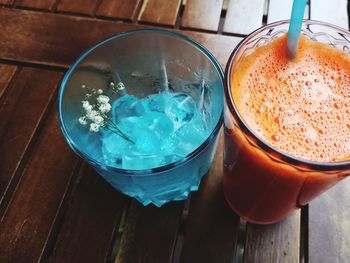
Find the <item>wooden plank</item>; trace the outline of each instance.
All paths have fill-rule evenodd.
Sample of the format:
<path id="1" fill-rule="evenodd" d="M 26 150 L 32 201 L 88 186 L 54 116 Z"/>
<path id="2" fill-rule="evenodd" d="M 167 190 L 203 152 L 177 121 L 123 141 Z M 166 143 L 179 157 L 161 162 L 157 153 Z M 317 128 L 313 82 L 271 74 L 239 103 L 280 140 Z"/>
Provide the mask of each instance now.
<path id="1" fill-rule="evenodd" d="M 23 174 L 10 203 L 0 223 L 0 245 L 1 249 L 0 258 L 0 262 L 38 262 L 41 257 L 58 210 L 65 195 L 70 181 L 72 178 L 72 169 L 76 164 L 77 158 L 64 139 L 59 128 L 57 119 L 56 106 L 53 106 L 50 111 L 49 116 L 41 133 L 40 134 L 25 168 Z"/>
<path id="2" fill-rule="evenodd" d="M 348 178 L 336 185 L 310 203 L 309 206 L 309 255 L 308 259 L 310 263 L 323 262 L 348 262 L 350 257 L 350 220 L 350 182 Z M 348 30 L 349 26 L 344 19 L 344 13 L 346 6 L 339 1 L 334 1 L 334 5 L 337 4 L 336 8 L 332 7 L 325 1 L 318 1 L 319 8 L 328 8 L 328 12 L 316 11 L 316 4 L 311 0 L 311 19 L 316 19 L 329 22 L 345 28 Z"/>
<path id="3" fill-rule="evenodd" d="M 135 16 L 141 1 L 139 0 L 131 0 L 127 1 L 123 0 L 103 0 L 99 5 L 99 6 L 96 13 L 97 16 L 119 18 L 117 19 L 133 20 Z"/>
<path id="4" fill-rule="evenodd" d="M 277 21 L 283 20 L 290 19 L 293 1 L 294 0 L 284 0 L 282 5 L 281 0 L 269 0 L 268 18 L 267 22 L 270 23 Z M 305 10 L 304 19 L 308 19 L 309 17 L 309 10 L 308 5 Z"/>
<path id="5" fill-rule="evenodd" d="M 12 180 L 14 179 L 16 172 L 23 157 L 30 144 L 42 118 L 55 93 L 56 86 L 62 75 L 61 73 L 29 68 L 23 68 L 14 78 L 7 90 L 3 98 L 3 102 L 0 106 L 0 151 L 1 155 L 0 170 L 0 200 L 3 200 L 5 192 Z"/>
<path id="6" fill-rule="evenodd" d="M 181 2 L 181 0 L 163 1 L 165 0 L 145 0 L 144 2 L 137 21 L 153 23 L 156 24 L 162 24 L 174 26 L 175 25 L 177 16 Z"/>
<path id="7" fill-rule="evenodd" d="M 0 64 L 0 100 L 3 95 L 5 91 L 5 90 L 10 82 L 15 73 L 17 69 L 17 67 L 16 66 L 6 65 Z"/>
<path id="8" fill-rule="evenodd" d="M 129 26 L 111 21 L 105 21 L 87 18 L 48 13 L 41 13 L 33 11 L 2 8 L 0 10 L 0 23 L 3 27 L 0 31 L 0 58 L 5 59 L 25 62 L 40 63 L 56 66 L 67 67 L 86 49 L 98 41 L 118 32 L 128 30 Z"/>
<path id="9" fill-rule="evenodd" d="M 36 9 L 51 10 L 52 10 L 53 7 L 56 1 L 57 0 L 17 0 L 15 4 L 15 6 L 23 7 L 27 7 Z"/>
<path id="10" fill-rule="evenodd" d="M 209 172 L 202 181 L 199 191 L 192 194 L 188 217 L 186 224 L 182 249 L 181 262 L 212 262 L 219 263 L 234 262 L 236 242 L 239 226 L 239 217 L 233 213 L 225 201 L 222 187 L 223 157 L 223 136 L 221 134 L 217 152 L 212 166 Z"/>
<path id="11" fill-rule="evenodd" d="M 115 263 L 141 262 L 148 263 L 164 263 L 171 262 L 174 247 L 183 206 L 183 202 L 175 202 L 169 203 L 159 208 L 152 205 L 145 207 L 135 201 L 134 201 L 131 206 L 121 241 L 119 250 L 116 259 Z"/>
<path id="12" fill-rule="evenodd" d="M 224 25 L 223 30 L 226 34 L 227 33 L 248 34 L 257 28 L 261 27 L 263 18 L 264 6 L 265 0 L 231 0 L 229 3 Z"/>
<path id="13" fill-rule="evenodd" d="M 52 262 L 107 262 L 109 258 L 109 253 L 110 249 L 116 229 L 116 223 L 123 204 L 126 198 L 119 193 L 91 168 L 86 164 L 80 172 L 81 179 L 72 195 L 69 208 L 65 214 L 64 221 L 59 233 L 55 247 L 49 261 Z"/>
<path id="14" fill-rule="evenodd" d="M 350 179 L 345 179 L 313 201 L 309 205 L 309 263 L 326 262 L 348 262 L 350 257 L 350 220 L 349 222 L 350 214 Z"/>
<path id="15" fill-rule="evenodd" d="M 208 49 L 215 57 L 221 65 L 224 70 L 225 67 L 227 62 L 230 55 L 236 46 L 242 39 L 241 37 L 235 37 L 211 34 L 194 33 L 185 31 L 187 32 L 181 32 L 197 41 Z"/>
<path id="16" fill-rule="evenodd" d="M 325 0 L 320 0 L 316 1 L 311 1 L 310 6 L 310 11 L 312 20 L 317 20 L 331 23 L 338 26 L 348 29 L 349 25 L 349 18 L 347 8 L 348 0 L 335 0 L 331 1 Z"/>
<path id="17" fill-rule="evenodd" d="M 111 35 L 124 31 L 149 27 L 111 21 L 98 20 L 85 17 L 78 17 L 47 13 L 40 13 L 27 10 L 22 10 L 3 8 L 0 11 L 0 20 L 3 30 L 0 30 L 0 58 L 5 59 L 26 62 L 58 66 L 67 68 L 77 57 L 80 54 L 94 43 Z M 197 41 L 209 49 L 224 67 L 230 54 L 241 38 L 236 37 L 183 31 L 176 31 L 182 33 Z M 74 45 L 67 45 L 67 43 L 74 43 Z M 60 37 L 57 37 L 57 32 L 59 32 Z M 12 34 L 15 30 L 18 34 Z"/>
<path id="18" fill-rule="evenodd" d="M 12 5 L 14 1 L 15 0 L 0 0 L 0 4 L 8 5 Z"/>
<path id="19" fill-rule="evenodd" d="M 98 0 L 73 0 L 75 1 L 69 0 L 60 0 L 58 5 L 57 7 L 57 11 L 67 12 L 72 13 L 84 14 L 89 15 L 93 15 L 95 9 L 96 3 L 97 5 Z"/>
<path id="20" fill-rule="evenodd" d="M 244 256 L 244 262 L 286 262 L 290 263 L 295 262 L 299 262 L 300 248 L 300 211 L 297 211 L 279 223 L 268 225 L 257 225 L 248 223 L 247 226 L 245 251 Z"/>
<path id="21" fill-rule="evenodd" d="M 192 28 L 196 29 L 213 31 L 217 31 L 218 29 L 220 18 L 222 8 L 223 0 L 187 0 L 186 3 L 182 20 L 182 26 L 186 28 Z"/>

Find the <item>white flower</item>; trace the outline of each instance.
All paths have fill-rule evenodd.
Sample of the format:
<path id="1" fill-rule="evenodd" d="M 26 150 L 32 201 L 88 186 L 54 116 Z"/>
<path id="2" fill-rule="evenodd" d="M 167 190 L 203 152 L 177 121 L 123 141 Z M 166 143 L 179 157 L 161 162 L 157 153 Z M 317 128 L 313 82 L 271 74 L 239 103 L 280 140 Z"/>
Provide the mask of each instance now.
<path id="1" fill-rule="evenodd" d="M 103 92 L 103 90 L 102 89 L 98 89 L 97 92 L 98 94 L 102 94 Z"/>
<path id="2" fill-rule="evenodd" d="M 90 101 L 85 101 L 87 100 L 83 101 L 82 100 L 83 108 L 87 111 L 85 112 L 89 112 L 92 111 L 93 107 L 92 106 L 89 102 Z"/>
<path id="3" fill-rule="evenodd" d="M 97 111 L 93 110 L 90 111 L 86 113 L 88 114 L 86 116 L 89 120 L 94 121 L 97 115 L 98 117 L 99 115 L 99 113 Z"/>
<path id="4" fill-rule="evenodd" d="M 124 90 L 125 89 L 125 85 L 121 82 L 120 81 L 117 85 L 117 89 L 120 90 Z"/>
<path id="5" fill-rule="evenodd" d="M 111 109 L 111 105 L 108 103 L 104 103 L 99 106 L 99 111 L 102 113 L 108 113 Z"/>
<path id="6" fill-rule="evenodd" d="M 84 90 L 86 87 L 86 85 L 83 84 L 82 87 Z"/>
<path id="7" fill-rule="evenodd" d="M 101 126 L 95 123 L 91 123 L 90 126 L 90 131 L 94 132 L 98 132 L 100 127 Z"/>
<path id="8" fill-rule="evenodd" d="M 109 97 L 104 95 L 100 95 L 97 97 L 97 101 L 102 104 L 107 103 L 108 103 L 110 99 L 109 98 Z"/>
<path id="9" fill-rule="evenodd" d="M 85 109 L 89 106 L 90 106 L 90 105 L 89 101 L 83 100 L 85 101 L 81 101 L 83 105 L 84 110 Z"/>
<path id="10" fill-rule="evenodd" d="M 79 123 L 82 125 L 86 125 L 87 124 L 86 117 L 87 116 L 83 116 L 79 118 Z"/>
<path id="11" fill-rule="evenodd" d="M 104 120 L 102 116 L 97 116 L 94 118 L 94 122 L 98 125 L 102 126 L 104 122 Z"/>

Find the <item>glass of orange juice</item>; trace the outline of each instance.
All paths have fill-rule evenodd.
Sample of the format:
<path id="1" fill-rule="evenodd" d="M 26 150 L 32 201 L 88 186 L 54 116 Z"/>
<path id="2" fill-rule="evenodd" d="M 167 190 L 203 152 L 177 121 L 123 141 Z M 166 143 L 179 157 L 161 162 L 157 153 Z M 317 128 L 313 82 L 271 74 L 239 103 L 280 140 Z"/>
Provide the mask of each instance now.
<path id="1" fill-rule="evenodd" d="M 287 20 L 267 25 L 248 35 L 236 48 L 229 59 L 225 74 L 225 112 L 224 117 L 225 139 L 224 164 L 224 191 L 226 199 L 233 210 L 244 219 L 250 222 L 261 224 L 270 224 L 281 220 L 297 208 L 306 204 L 314 198 L 350 174 L 350 32 L 330 24 L 308 20 L 303 22 L 302 32 L 296 57 L 289 60 L 286 55 L 286 36 L 289 24 Z"/>

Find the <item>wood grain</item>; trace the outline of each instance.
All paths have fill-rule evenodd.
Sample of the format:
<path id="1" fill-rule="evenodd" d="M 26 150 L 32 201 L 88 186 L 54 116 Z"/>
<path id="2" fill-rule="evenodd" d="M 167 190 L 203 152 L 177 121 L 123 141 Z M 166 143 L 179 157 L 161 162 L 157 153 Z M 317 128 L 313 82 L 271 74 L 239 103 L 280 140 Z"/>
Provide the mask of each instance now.
<path id="1" fill-rule="evenodd" d="M 69 201 L 70 205 L 65 214 L 64 221 L 59 233 L 54 249 L 49 261 L 52 262 L 101 262 L 108 261 L 110 256 L 109 253 L 113 238 L 114 233 L 116 230 L 116 223 L 123 204 L 126 198 L 119 193 L 113 188 L 99 175 L 91 168 L 86 163 L 80 171 L 80 180 Z"/>
<path id="2" fill-rule="evenodd" d="M 15 0 L 0 0 L 0 4 L 8 5 L 12 5 L 14 1 Z"/>
<path id="3" fill-rule="evenodd" d="M 120 263 L 138 262 L 149 263 L 164 263 L 171 262 L 173 250 L 177 234 L 178 227 L 182 212 L 183 206 L 183 202 L 173 202 L 158 208 L 152 205 L 145 207 L 135 201 L 134 201 L 131 206 L 121 241 L 119 251 L 115 262 Z"/>
<path id="4" fill-rule="evenodd" d="M 15 6 L 24 7 L 34 8 L 37 9 L 50 10 L 52 9 L 56 1 L 57 0 L 16 0 L 15 5 Z"/>
<path id="5" fill-rule="evenodd" d="M 157 24 L 161 24 L 175 26 L 177 16 L 181 2 L 181 0 L 163 1 L 165 0 L 145 0 L 141 9 L 138 19 L 138 21 L 147 22 Z"/>
<path id="6" fill-rule="evenodd" d="M 246 241 L 244 258 L 244 262 L 250 263 L 251 262 L 286 262 L 290 263 L 295 262 L 295 263 L 299 262 L 300 238 L 300 212 L 299 210 L 282 221 L 278 223 L 270 225 L 257 225 L 248 223 L 247 226 Z"/>
<path id="7" fill-rule="evenodd" d="M 6 65 L 0 64 L 0 100 L 3 95 L 11 80 L 15 73 L 17 69 L 17 67 L 16 66 Z"/>
<path id="8" fill-rule="evenodd" d="M 3 27 L 0 31 L 0 58 L 24 62 L 36 63 L 63 67 L 67 67 L 85 50 L 90 46 L 101 40 L 118 32 L 133 29 L 127 24 L 121 24 L 111 21 L 105 21 L 87 18 L 48 13 L 42 13 L 26 10 L 9 9 L 0 8 L 0 23 Z"/>
<path id="9" fill-rule="evenodd" d="M 93 15 L 95 8 L 96 5 L 98 0 L 73 0 L 75 1 L 69 0 L 60 0 L 58 5 L 57 6 L 57 11 L 60 11 L 72 13 L 76 13 L 89 15 Z"/>
<path id="10" fill-rule="evenodd" d="M 25 168 L 23 174 L 10 203 L 4 215 L 1 219 L 0 228 L 0 245 L 1 249 L 0 258 L 0 262 L 35 262 L 39 261 L 45 246 L 57 212 L 65 195 L 67 188 L 72 177 L 72 170 L 76 163 L 77 157 L 69 148 L 61 133 L 57 120 L 56 107 L 52 107 L 46 122 L 44 128 L 40 134 Z"/>
<path id="11" fill-rule="evenodd" d="M 335 0 L 331 1 L 323 0 L 319 0 L 317 1 L 311 1 L 310 6 L 311 19 L 316 20 L 332 23 L 332 24 L 348 29 L 349 27 L 349 15 L 347 11 L 348 0 Z"/>
<path id="12" fill-rule="evenodd" d="M 186 3 L 182 20 L 182 26 L 186 28 L 191 28 L 205 30 L 213 31 L 217 31 L 218 29 L 220 18 L 222 8 L 223 0 L 187 0 Z"/>
<path id="13" fill-rule="evenodd" d="M 262 23 L 264 7 L 265 0 L 229 0 L 223 31 L 227 33 L 248 34 L 258 28 L 261 27 Z"/>
<path id="14" fill-rule="evenodd" d="M 14 178 L 19 165 L 35 134 L 42 117 L 55 94 L 56 86 L 62 75 L 61 73 L 28 68 L 24 68 L 17 73 L 3 98 L 3 102 L 0 106 L 0 150 L 1 154 L 0 171 L 0 200 L 3 200 L 5 192 L 11 182 Z M 13 188 L 17 185 L 13 182 Z"/>
<path id="15" fill-rule="evenodd" d="M 213 262 L 218 263 L 233 262 L 235 255 L 236 241 L 239 225 L 239 217 L 233 213 L 225 201 L 222 186 L 223 154 L 223 136 L 221 134 L 217 152 L 212 166 L 209 172 L 202 181 L 199 191 L 192 194 L 190 206 L 184 236 L 184 240 L 182 249 L 181 262 Z"/>
<path id="16" fill-rule="evenodd" d="M 66 68 L 85 50 L 93 44 L 113 34 L 124 31 L 143 28 L 152 28 L 144 26 L 92 19 L 84 17 L 77 17 L 46 13 L 42 13 L 25 10 L 7 9 L 4 8 L 0 10 L 0 22 L 3 26 L 3 30 L 0 31 L 0 58 L 25 62 L 58 66 Z M 176 31 L 182 33 L 197 41 L 209 49 L 224 67 L 230 54 L 241 38 L 235 37 L 184 31 Z M 60 32 L 60 37 L 57 37 L 57 32 Z M 18 34 L 12 34 L 15 30 Z M 66 43 L 74 43 L 69 45 Z"/>
<path id="17" fill-rule="evenodd" d="M 141 3 L 141 0 L 131 0 L 127 1 L 123 0 L 103 0 L 99 5 L 99 6 L 96 13 L 97 16 L 108 17 L 113 17 L 115 18 L 128 20 L 130 21 L 134 19 L 140 3 Z"/>

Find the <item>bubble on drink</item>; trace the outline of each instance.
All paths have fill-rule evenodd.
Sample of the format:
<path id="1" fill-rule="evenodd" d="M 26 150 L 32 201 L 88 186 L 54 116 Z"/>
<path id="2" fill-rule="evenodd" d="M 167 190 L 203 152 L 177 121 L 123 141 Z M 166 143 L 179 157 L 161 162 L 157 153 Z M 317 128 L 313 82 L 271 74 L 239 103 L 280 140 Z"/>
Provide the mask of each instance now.
<path id="1" fill-rule="evenodd" d="M 107 165 L 118 168 L 136 170 L 149 169 L 163 166 L 178 161 L 192 152 L 202 144 L 209 135 L 210 129 L 208 129 L 204 119 L 196 106 L 195 100 L 189 95 L 182 93 L 161 92 L 157 94 L 153 94 L 141 99 L 127 94 L 114 101 L 112 107 L 112 118 L 121 130 L 129 136 L 129 141 L 115 133 L 108 131 L 101 132 L 102 152 L 102 161 Z"/>

